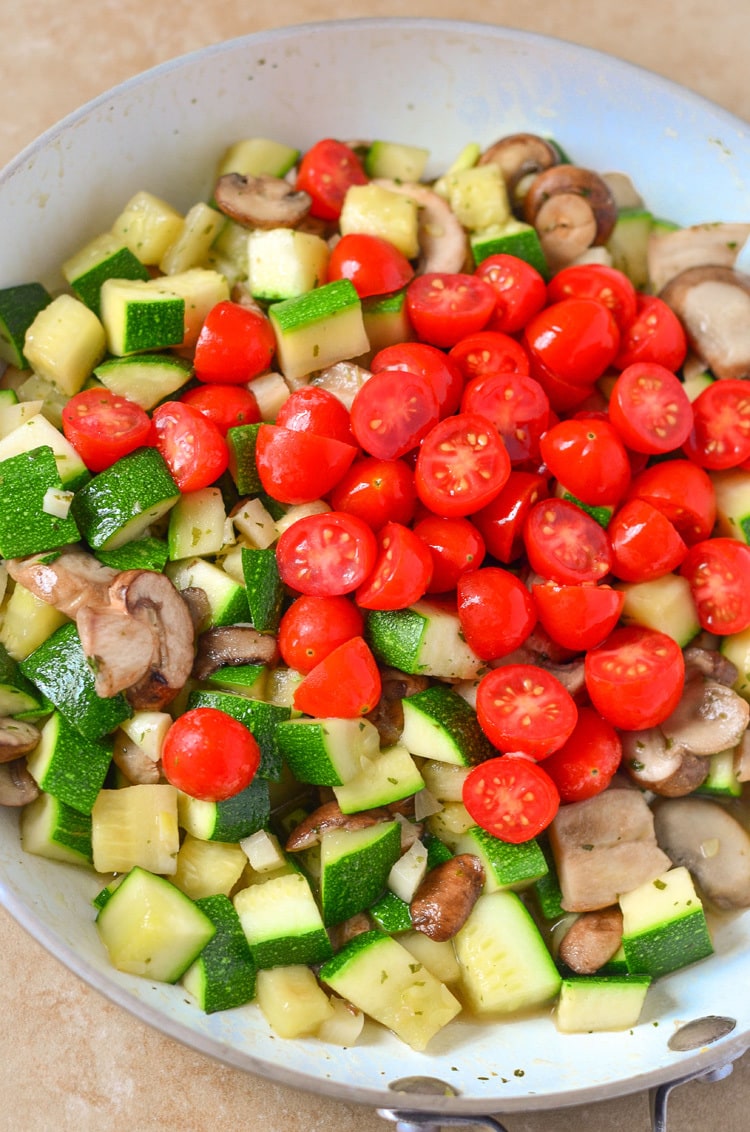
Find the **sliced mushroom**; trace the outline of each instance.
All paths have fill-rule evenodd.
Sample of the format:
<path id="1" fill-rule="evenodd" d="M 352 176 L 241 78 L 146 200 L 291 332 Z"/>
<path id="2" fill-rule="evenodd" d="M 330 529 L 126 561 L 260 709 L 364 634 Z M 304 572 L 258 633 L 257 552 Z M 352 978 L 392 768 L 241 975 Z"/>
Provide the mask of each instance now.
<path id="1" fill-rule="evenodd" d="M 343 814 L 337 802 L 329 800 L 306 817 L 291 833 L 286 842 L 285 848 L 289 853 L 308 849 L 319 843 L 323 834 L 331 830 L 340 829 L 350 831 L 368 828 L 382 821 L 389 820 L 390 816 L 386 809 L 375 809 L 352 814 Z"/>
<path id="2" fill-rule="evenodd" d="M 622 942 L 623 928 L 623 916 L 619 907 L 615 906 L 605 909 L 584 913 L 577 918 L 561 940 L 558 953 L 559 959 L 575 972 L 584 975 L 592 975 L 602 968 L 617 952 Z"/>
<path id="3" fill-rule="evenodd" d="M 313 200 L 308 193 L 296 189 L 284 179 L 266 175 L 253 176 L 229 173 L 219 177 L 214 190 L 214 199 L 219 209 L 233 220 L 243 226 L 262 229 L 285 228 L 294 228 L 307 216 Z"/>
<path id="4" fill-rule="evenodd" d="M 478 164 L 493 164 L 499 167 L 505 181 L 510 198 L 515 204 L 519 203 L 521 184 L 528 178 L 560 163 L 560 154 L 553 144 L 539 135 L 523 132 L 503 137 L 486 149 L 480 156 Z"/>
<path id="5" fill-rule="evenodd" d="M 691 754 L 702 756 L 708 756 L 735 747 L 740 741 L 750 722 L 750 704 L 731 688 L 724 684 L 698 676 L 685 682 L 683 694 L 677 708 L 660 726 L 667 742 Z"/>
<path id="6" fill-rule="evenodd" d="M 215 626 L 202 633 L 198 639 L 198 649 L 193 668 L 193 677 L 198 680 L 204 680 L 219 669 L 226 666 L 251 665 L 273 665 L 278 658 L 278 650 L 276 638 L 269 634 L 260 633 L 250 625 L 237 624 L 229 626 Z"/>
<path id="7" fill-rule="evenodd" d="M 655 727 L 642 731 L 622 732 L 620 736 L 623 750 L 622 765 L 632 780 L 643 789 L 665 797 L 679 797 L 691 793 L 705 781 L 710 771 L 709 759 L 693 754 L 688 754 L 677 744 L 669 743 L 660 728 Z"/>
<path id="8" fill-rule="evenodd" d="M 430 870 L 419 885 L 410 905 L 411 918 L 414 929 L 438 942 L 444 942 L 453 938 L 464 924 L 482 892 L 485 878 L 484 868 L 478 857 L 473 854 L 462 853 L 455 856 Z"/>
<path id="9" fill-rule="evenodd" d="M 750 908 L 750 836 L 740 823 L 721 805 L 711 800 L 694 797 L 668 800 L 657 804 L 655 811 L 655 829 L 659 844 L 675 865 L 682 865 L 690 871 L 703 896 L 721 909 Z"/>
<path id="10" fill-rule="evenodd" d="M 39 729 L 29 722 L 3 717 L 0 720 L 0 763 L 13 761 L 30 752 L 38 744 L 40 737 Z"/>
<path id="11" fill-rule="evenodd" d="M 698 673 L 716 682 L 729 686 L 733 686 L 739 674 L 736 665 L 716 649 L 711 649 L 698 646 L 689 646 L 683 650 L 686 673 L 686 681 L 690 680 L 693 674 Z"/>
<path id="12" fill-rule="evenodd" d="M 536 227 L 543 207 L 561 193 L 567 198 L 574 197 L 587 206 L 595 221 L 596 233 L 590 244 L 606 244 L 617 219 L 617 209 L 612 191 L 602 177 L 592 170 L 572 165 L 556 165 L 535 177 L 526 194 L 524 202 L 524 218 Z M 589 215 L 578 207 L 575 212 L 571 212 L 571 228 L 582 227 L 586 222 L 583 217 Z M 573 201 L 569 199 L 568 204 L 573 210 Z M 581 246 L 577 254 L 585 250 Z"/>
<path id="13" fill-rule="evenodd" d="M 709 265 L 689 268 L 673 277 L 659 293 L 659 297 L 677 314 L 685 329 L 689 344 L 718 379 L 738 379 L 750 377 L 750 276 L 730 267 Z"/>
<path id="14" fill-rule="evenodd" d="M 27 769 L 25 758 L 20 758 L 0 764 L 0 806 L 21 807 L 35 800 L 40 795 L 40 790 L 37 784 Z"/>
<path id="15" fill-rule="evenodd" d="M 670 866 L 669 858 L 656 843 L 653 815 L 640 791 L 624 789 L 609 789 L 589 799 L 562 806 L 549 828 L 549 837 L 562 893 L 562 906 L 566 911 L 583 912 L 605 908 L 617 903 L 619 895 L 655 879 Z"/>
<path id="16" fill-rule="evenodd" d="M 717 222 L 697 225 L 668 231 L 658 230 L 650 234 L 648 246 L 648 272 L 651 288 L 657 294 L 670 280 L 689 268 L 709 265 L 732 268 L 750 234 L 750 224 L 730 222 L 726 223 Z"/>
<path id="17" fill-rule="evenodd" d="M 420 255 L 417 271 L 422 274 L 436 272 L 454 273 L 462 271 L 466 263 L 468 252 L 468 242 L 466 232 L 445 200 L 431 189 L 422 184 L 406 182 L 402 183 L 380 178 L 373 181 L 376 185 L 414 200 L 419 208 L 418 237 Z"/>

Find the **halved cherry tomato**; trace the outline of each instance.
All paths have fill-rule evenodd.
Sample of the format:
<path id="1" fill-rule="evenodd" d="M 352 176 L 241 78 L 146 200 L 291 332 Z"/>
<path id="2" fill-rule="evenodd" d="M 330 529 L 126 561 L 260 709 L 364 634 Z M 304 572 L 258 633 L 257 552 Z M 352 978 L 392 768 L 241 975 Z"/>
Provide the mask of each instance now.
<path id="1" fill-rule="evenodd" d="M 344 596 L 302 595 L 293 601 L 281 617 L 277 638 L 279 650 L 285 665 L 306 675 L 333 650 L 353 637 L 361 636 L 363 631 L 363 616 L 352 600 Z"/>
<path id="2" fill-rule="evenodd" d="M 409 261 L 398 248 L 382 237 L 365 233 L 347 233 L 342 236 L 333 248 L 328 262 L 327 277 L 329 281 L 344 279 L 350 280 L 358 294 L 362 298 L 394 292 L 406 286 L 414 274 L 414 269 Z"/>
<path id="3" fill-rule="evenodd" d="M 553 425 L 540 439 L 540 454 L 549 471 L 565 489 L 582 502 L 592 507 L 616 505 L 625 496 L 631 477 L 631 466 L 626 449 L 615 428 L 605 420 L 577 416 Z"/>
<path id="4" fill-rule="evenodd" d="M 161 756 L 162 769 L 168 782 L 187 795 L 208 802 L 225 801 L 249 786 L 258 770 L 261 758 L 258 742 L 245 725 L 221 710 L 210 707 L 200 707 L 186 711 L 171 724 L 165 736 Z"/>
<path id="5" fill-rule="evenodd" d="M 474 274 L 490 285 L 497 296 L 495 309 L 487 329 L 513 334 L 521 330 L 527 323 L 546 303 L 546 285 L 542 276 L 530 263 L 512 255 L 500 253 L 488 257 L 479 264 Z"/>
<path id="6" fill-rule="evenodd" d="M 250 390 L 240 385 L 226 385 L 213 383 L 195 387 L 180 395 L 180 401 L 196 409 L 213 422 L 225 437 L 230 428 L 256 423 L 261 419 L 256 398 Z"/>
<path id="7" fill-rule="evenodd" d="M 608 410 L 610 419 L 627 447 L 637 452 L 651 455 L 666 453 L 678 449 L 689 437 L 693 421 L 693 408 L 681 382 L 671 371 L 655 363 L 634 363 L 623 370 L 615 382 L 611 391 Z"/>
<path id="8" fill-rule="evenodd" d="M 144 409 L 134 402 L 105 388 L 93 388 L 80 391 L 69 399 L 62 410 L 62 426 L 64 435 L 76 450 L 90 472 L 97 473 L 109 467 L 123 456 L 148 443 L 151 430 L 151 421 Z"/>
<path id="9" fill-rule="evenodd" d="M 382 370 L 373 374 L 360 388 L 354 398 L 351 409 L 351 425 L 357 441 L 366 452 L 380 459 L 396 459 L 415 448 L 439 419 L 438 399 L 427 377 L 402 371 Z"/>
<path id="10" fill-rule="evenodd" d="M 663 513 L 646 500 L 634 498 L 628 501 L 613 516 L 607 528 L 612 554 L 611 571 L 619 579 L 630 582 L 639 582 L 651 580 L 673 571 L 681 564 L 687 553 L 687 546 L 675 527 Z"/>
<path id="11" fill-rule="evenodd" d="M 714 382 L 705 388 L 692 403 L 693 417 L 693 427 L 682 446 L 686 455 L 697 464 L 709 470 L 723 470 L 739 466 L 750 459 L 750 395 L 747 381 L 738 379 L 728 379 Z"/>
<path id="12" fill-rule="evenodd" d="M 586 688 L 592 704 L 614 727 L 624 730 L 640 730 L 656 726 L 665 720 L 677 706 L 684 686 L 684 663 L 682 651 L 677 643 L 664 633 L 642 626 L 619 627 L 600 645 L 588 651 L 585 658 L 585 676 Z"/>
<path id="13" fill-rule="evenodd" d="M 705 631 L 721 636 L 738 633 L 750 627 L 750 547 L 734 538 L 718 537 L 696 543 L 689 550 L 680 568 L 680 573 L 689 583 L 701 626 Z"/>
<path id="14" fill-rule="evenodd" d="M 541 576 L 562 584 L 576 584 L 598 581 L 611 571 L 611 555 L 608 540 L 605 532 L 598 522 L 575 504 L 563 499 L 551 498 L 536 503 L 529 511 L 524 526 L 524 543 L 531 568 Z"/>
<path id="15" fill-rule="evenodd" d="M 688 545 L 709 537 L 713 529 L 716 518 L 716 499 L 713 484 L 707 472 L 691 461 L 680 459 L 673 459 L 650 465 L 632 479 L 627 498 L 644 499 L 667 517 Z"/>
<path id="16" fill-rule="evenodd" d="M 488 759 L 471 770 L 464 781 L 462 792 L 464 806 L 477 824 L 499 840 L 513 844 L 521 844 L 534 838 L 548 827 L 558 811 L 560 800 L 557 788 L 544 769 L 532 760 L 515 754 L 507 754 L 500 757 Z"/>
<path id="17" fill-rule="evenodd" d="M 479 568 L 485 555 L 485 545 L 481 535 L 475 525 L 464 517 L 449 518 L 428 514 L 415 523 L 413 530 L 429 549 L 432 561 L 432 576 L 426 592 L 436 594 L 447 593 L 455 588 L 460 577 L 465 571 Z"/>
<path id="18" fill-rule="evenodd" d="M 547 286 L 547 302 L 556 302 L 566 298 L 591 298 L 603 303 L 612 313 L 621 333 L 635 318 L 637 302 L 637 293 L 631 281 L 623 272 L 606 265 L 590 263 L 570 265 L 557 272 Z"/>
<path id="19" fill-rule="evenodd" d="M 462 632 L 471 649 L 482 659 L 488 661 L 505 657 L 523 644 L 536 624 L 536 612 L 533 600 L 526 586 L 511 572 L 502 568 L 490 566 L 462 573 L 457 582 L 457 611 Z"/>
<path id="20" fill-rule="evenodd" d="M 385 347 L 376 353 L 370 364 L 370 370 L 374 373 L 384 369 L 404 371 L 420 375 L 428 379 L 438 399 L 439 413 L 441 418 L 454 412 L 458 409 L 464 382 L 462 373 L 454 361 L 441 350 L 426 343 L 414 342 L 405 342 Z"/>
<path id="21" fill-rule="evenodd" d="M 415 471 L 415 480 L 419 499 L 435 514 L 451 517 L 469 514 L 488 503 L 500 490 L 510 475 L 510 462 L 506 448 L 493 425 L 483 417 L 473 414 L 459 413 L 440 422 L 427 434 L 418 453 Z"/>
<path id="22" fill-rule="evenodd" d="M 620 765 L 622 756 L 622 744 L 614 727 L 591 707 L 583 706 L 579 708 L 576 725 L 570 737 L 563 746 L 545 760 L 544 768 L 557 787 L 562 804 L 583 801 L 600 793 L 608 787 Z"/>
<path id="23" fill-rule="evenodd" d="M 429 550 L 419 537 L 407 526 L 392 521 L 384 525 L 378 535 L 378 555 L 372 572 L 356 590 L 355 598 L 359 606 L 365 609 L 392 610 L 405 608 L 424 596 L 432 574 L 432 559 Z"/>
<path id="24" fill-rule="evenodd" d="M 620 336 L 616 321 L 608 308 L 598 300 L 585 298 L 569 298 L 553 303 L 543 309 L 526 325 L 522 340 L 531 360 L 531 373 L 544 385 L 543 374 L 548 373 L 566 385 L 591 387 L 612 363 L 618 351 Z"/>
<path id="25" fill-rule="evenodd" d="M 357 453 L 355 446 L 310 432 L 303 432 L 277 425 L 262 423 L 258 430 L 256 445 L 256 466 L 263 489 L 272 497 L 282 503 L 299 504 L 312 502 L 329 493 L 349 468 Z"/>
<path id="26" fill-rule="evenodd" d="M 349 412 L 339 398 L 324 388 L 313 385 L 306 385 L 292 391 L 277 413 L 274 424 L 297 431 L 307 431 L 351 445 L 357 445 L 351 428 Z"/>
<path id="27" fill-rule="evenodd" d="M 353 637 L 333 650 L 308 673 L 297 687 L 293 697 L 294 706 L 303 713 L 318 718 L 357 718 L 367 714 L 374 709 L 381 695 L 382 685 L 379 670 L 370 648 L 362 637 Z"/>
<path id="28" fill-rule="evenodd" d="M 214 483 L 228 467 L 229 452 L 225 438 L 213 421 L 191 406 L 179 401 L 168 401 L 158 405 L 152 414 L 152 436 L 156 447 L 164 459 L 181 492 L 194 491 Z"/>
<path id="29" fill-rule="evenodd" d="M 205 319 L 197 340 L 194 357 L 195 377 L 202 382 L 228 384 L 244 384 L 269 369 L 276 349 L 276 340 L 270 321 L 266 316 L 230 300 L 222 300 L 211 309 Z"/>
<path id="30" fill-rule="evenodd" d="M 530 364 L 528 356 L 522 345 L 514 338 L 507 334 L 497 331 L 485 330 L 464 337 L 451 348 L 448 356 L 459 366 L 465 381 L 497 373 L 510 373 L 529 374 Z"/>
<path id="31" fill-rule="evenodd" d="M 615 627 L 619 619 L 626 595 L 604 584 L 584 583 L 577 585 L 564 585 L 548 581 L 532 585 L 533 596 L 540 623 L 555 642 L 576 652 L 582 652 L 603 642 Z"/>
<path id="32" fill-rule="evenodd" d="M 675 373 L 683 363 L 687 354 L 687 339 L 681 323 L 669 306 L 657 296 L 638 293 L 636 303 L 636 315 L 622 333 L 620 347 L 612 364 L 620 371 L 635 363 L 656 363 Z"/>
<path id="33" fill-rule="evenodd" d="M 523 529 L 529 510 L 540 500 L 548 497 L 549 490 L 546 478 L 542 474 L 513 469 L 505 485 L 490 503 L 472 514 L 471 519 L 484 539 L 487 553 L 502 563 L 512 563 L 524 552 Z"/>
<path id="34" fill-rule="evenodd" d="M 311 216 L 326 220 L 335 220 L 340 216 L 345 195 L 351 186 L 366 184 L 368 180 L 358 156 L 349 146 L 335 139 L 325 138 L 315 143 L 302 157 L 296 179 L 296 189 L 308 192 L 312 199 Z"/>
<path id="35" fill-rule="evenodd" d="M 512 464 L 523 463 L 530 460 L 539 462 L 539 440 L 549 423 L 550 408 L 548 396 L 538 381 L 526 374 L 515 372 L 498 372 L 477 376 L 469 381 L 464 390 L 461 403 L 461 411 L 478 414 L 492 421 L 503 439 Z"/>
<path id="36" fill-rule="evenodd" d="M 407 287 L 406 300 L 408 316 L 419 338 L 424 342 L 443 348 L 450 348 L 463 338 L 483 329 L 493 312 L 495 305 L 495 296 L 491 287 L 477 276 L 468 274 L 432 272 L 416 276 Z"/>
<path id="37" fill-rule="evenodd" d="M 476 705 L 478 721 L 491 743 L 503 752 L 521 752 L 535 759 L 542 759 L 560 747 L 572 733 L 577 717 L 577 707 L 569 692 L 549 670 L 529 664 L 509 664 L 494 669 L 482 677 L 477 688 Z"/>
<path id="38" fill-rule="evenodd" d="M 356 516 L 334 511 L 300 518 L 283 532 L 276 545 L 277 564 L 282 581 L 291 588 L 303 594 L 314 595 L 339 595 L 353 592 L 371 572 L 376 559 L 377 547 L 375 536 L 369 527 Z"/>
<path id="39" fill-rule="evenodd" d="M 375 457 L 366 456 L 355 460 L 329 494 L 329 501 L 333 510 L 346 512 L 362 519 L 377 533 L 387 521 L 391 521 L 408 524 L 414 516 L 417 502 L 417 497 L 413 470 L 405 460 L 382 460 Z"/>

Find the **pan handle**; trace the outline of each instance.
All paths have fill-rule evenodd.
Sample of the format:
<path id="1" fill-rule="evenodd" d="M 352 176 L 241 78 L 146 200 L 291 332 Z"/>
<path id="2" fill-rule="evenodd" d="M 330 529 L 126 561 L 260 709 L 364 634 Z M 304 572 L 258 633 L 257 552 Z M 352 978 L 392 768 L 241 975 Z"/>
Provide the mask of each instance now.
<path id="1" fill-rule="evenodd" d="M 466 1117 L 447 1115 L 424 1114 L 416 1111 L 377 1109 L 378 1115 L 395 1123 L 396 1132 L 439 1132 L 448 1127 L 461 1127 L 475 1129 L 488 1129 L 494 1132 L 507 1132 L 506 1127 L 490 1117 Z"/>

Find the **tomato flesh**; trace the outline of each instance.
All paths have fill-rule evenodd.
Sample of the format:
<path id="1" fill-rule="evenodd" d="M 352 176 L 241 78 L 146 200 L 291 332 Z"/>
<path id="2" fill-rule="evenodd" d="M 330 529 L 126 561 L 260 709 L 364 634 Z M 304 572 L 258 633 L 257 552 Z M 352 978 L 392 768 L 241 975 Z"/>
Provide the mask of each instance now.
<path id="1" fill-rule="evenodd" d="M 550 824 L 559 809 L 560 797 L 556 786 L 544 768 L 529 759 L 510 754 L 487 760 L 471 770 L 465 780 L 462 791 L 463 803 L 473 820 L 482 828 L 502 841 L 513 844 L 521 844 L 534 838 Z"/>

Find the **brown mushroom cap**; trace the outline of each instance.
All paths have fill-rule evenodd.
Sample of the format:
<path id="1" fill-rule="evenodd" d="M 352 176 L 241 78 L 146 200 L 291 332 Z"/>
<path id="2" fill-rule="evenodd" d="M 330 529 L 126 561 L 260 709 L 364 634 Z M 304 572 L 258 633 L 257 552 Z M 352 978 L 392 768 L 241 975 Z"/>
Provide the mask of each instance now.
<path id="1" fill-rule="evenodd" d="M 750 276 L 733 268 L 719 265 L 705 265 L 689 268 L 674 276 L 659 293 L 659 297 L 673 310 L 683 324 L 690 345 L 718 379 L 750 378 Z"/>
<path id="2" fill-rule="evenodd" d="M 308 214 L 312 203 L 311 195 L 301 190 L 297 190 L 284 179 L 266 175 L 254 176 L 229 173 L 219 177 L 214 190 L 214 200 L 219 210 L 241 225 L 254 228 L 268 229 L 284 227 L 293 228 L 302 222 Z"/>
<path id="3" fill-rule="evenodd" d="M 524 199 L 524 219 L 536 227 L 538 215 L 543 205 L 551 198 L 559 194 L 571 195 L 583 198 L 593 212 L 596 222 L 596 234 L 592 243 L 598 245 L 606 244 L 617 219 L 617 209 L 612 191 L 602 177 L 593 171 L 582 167 L 567 164 L 554 166 L 536 176 L 530 185 Z"/>

